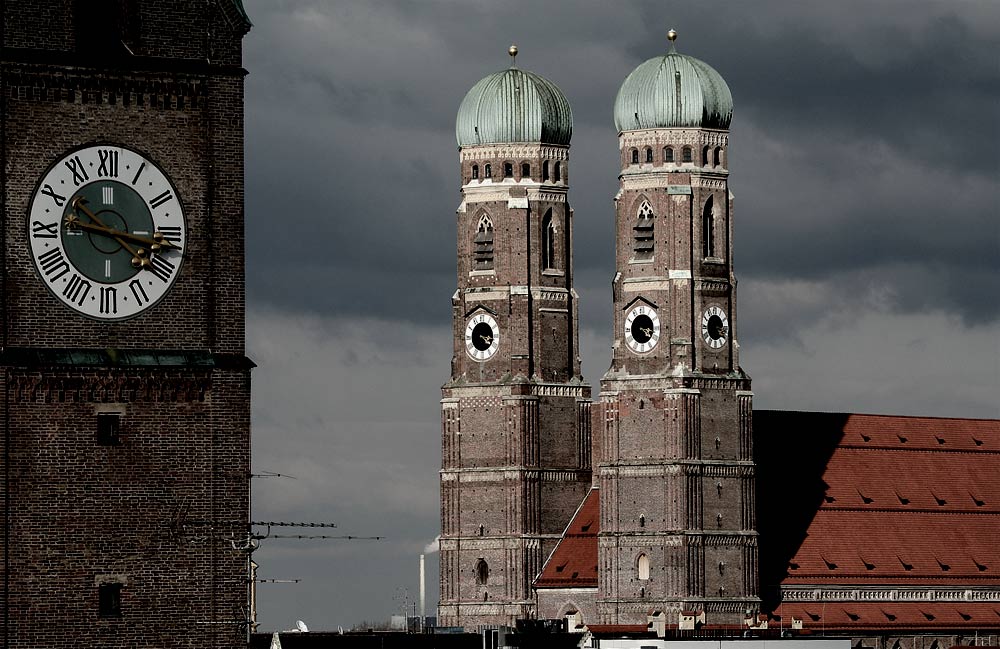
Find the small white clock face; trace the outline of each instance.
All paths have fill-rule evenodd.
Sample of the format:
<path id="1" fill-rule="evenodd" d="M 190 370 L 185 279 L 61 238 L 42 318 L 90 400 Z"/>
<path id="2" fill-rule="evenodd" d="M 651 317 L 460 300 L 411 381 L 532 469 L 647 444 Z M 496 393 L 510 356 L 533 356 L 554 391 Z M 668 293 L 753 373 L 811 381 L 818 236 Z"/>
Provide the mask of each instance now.
<path id="1" fill-rule="evenodd" d="M 725 345 L 728 339 L 729 329 L 729 323 L 725 312 L 720 306 L 710 306 L 703 313 L 701 326 L 703 338 L 706 343 L 712 349 L 720 349 Z"/>
<path id="2" fill-rule="evenodd" d="M 625 340 L 628 347 L 636 353 L 645 353 L 651 351 L 657 344 L 660 337 L 660 322 L 656 310 L 648 305 L 641 305 L 632 309 L 627 315 L 625 321 Z"/>
<path id="3" fill-rule="evenodd" d="M 494 318 L 486 313 L 480 313 L 469 320 L 465 330 L 465 343 L 467 352 L 472 359 L 479 361 L 485 361 L 492 357 L 498 350 L 500 341 L 499 328 Z"/>
<path id="4" fill-rule="evenodd" d="M 186 224 L 176 189 L 163 171 L 140 153 L 121 146 L 93 145 L 71 151 L 53 163 L 39 182 L 30 205 L 27 223 L 31 254 L 40 279 L 58 300 L 79 313 L 99 320 L 121 320 L 136 316 L 158 302 L 168 291 L 179 275 L 186 240 Z"/>

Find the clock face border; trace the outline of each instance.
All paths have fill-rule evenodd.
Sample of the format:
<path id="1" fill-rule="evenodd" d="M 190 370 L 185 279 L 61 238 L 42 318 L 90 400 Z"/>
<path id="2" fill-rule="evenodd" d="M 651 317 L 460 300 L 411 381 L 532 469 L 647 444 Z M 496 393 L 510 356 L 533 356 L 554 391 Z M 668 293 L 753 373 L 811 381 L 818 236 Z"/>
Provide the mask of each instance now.
<path id="1" fill-rule="evenodd" d="M 717 351 L 723 348 L 727 343 L 729 339 L 729 321 L 724 309 L 717 305 L 710 305 L 703 312 L 701 322 L 702 337 L 704 341 L 712 351 Z"/>
<path id="2" fill-rule="evenodd" d="M 660 339 L 661 327 L 657 310 L 650 306 L 642 304 L 631 309 L 625 317 L 624 326 L 624 336 L 627 347 L 637 354 L 645 354 L 651 352 L 657 345 Z M 640 328 L 640 333 L 637 337 L 634 328 Z M 649 329 L 648 333 L 641 329 Z"/>
<path id="3" fill-rule="evenodd" d="M 466 324 L 464 338 L 466 352 L 471 359 L 478 362 L 484 362 L 492 358 L 498 351 L 501 337 L 499 327 L 495 319 L 489 313 L 480 313 L 469 319 Z M 489 333 L 485 332 L 488 327 Z"/>
<path id="4" fill-rule="evenodd" d="M 45 169 L 29 197 L 26 222 L 27 247 L 38 279 L 59 302 L 77 314 L 102 322 L 126 321 L 146 313 L 163 299 L 175 284 L 184 266 L 187 235 L 186 209 L 175 184 L 159 164 L 143 151 L 117 142 L 93 141 L 61 152 Z M 107 254 L 104 267 L 107 277 L 122 277 L 120 256 L 129 256 L 120 243 L 107 236 L 68 229 L 63 220 L 72 210 L 72 200 L 83 193 L 94 194 L 99 189 L 103 204 L 85 203 L 92 212 L 108 215 L 105 225 L 139 235 L 149 225 L 148 238 L 158 231 L 180 249 L 148 253 L 152 263 L 118 281 L 101 282 L 81 268 L 86 260 L 80 253 L 81 246 L 67 237 L 89 237 L 96 255 Z M 115 212 L 115 199 L 132 198 L 131 215 L 127 218 Z M 129 242 L 135 250 L 142 246 Z M 80 220 L 90 222 L 89 216 Z"/>

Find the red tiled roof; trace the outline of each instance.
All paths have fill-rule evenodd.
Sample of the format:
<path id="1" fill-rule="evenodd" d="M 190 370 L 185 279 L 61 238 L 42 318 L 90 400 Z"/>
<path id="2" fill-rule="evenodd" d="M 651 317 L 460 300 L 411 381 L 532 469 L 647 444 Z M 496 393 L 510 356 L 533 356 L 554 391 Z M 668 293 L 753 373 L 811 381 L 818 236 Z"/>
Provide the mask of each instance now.
<path id="1" fill-rule="evenodd" d="M 598 624 L 587 625 L 587 629 L 594 635 L 603 635 L 607 636 L 621 634 L 645 634 L 651 632 L 648 625 L 640 625 L 606 624 L 604 625 Z"/>
<path id="2" fill-rule="evenodd" d="M 850 629 L 855 630 L 905 626 L 909 629 L 918 630 L 971 627 L 982 629 L 1000 629 L 1000 603 L 994 602 L 884 602 L 831 602 L 801 603 L 782 603 L 772 617 L 770 627 L 782 626 L 791 629 L 792 617 L 803 621 L 803 629 Z"/>
<path id="3" fill-rule="evenodd" d="M 562 538 L 544 565 L 541 573 L 535 581 L 535 588 L 596 588 L 598 584 L 597 573 L 597 536 L 599 529 L 599 492 L 597 488 L 592 488 L 564 532 Z"/>

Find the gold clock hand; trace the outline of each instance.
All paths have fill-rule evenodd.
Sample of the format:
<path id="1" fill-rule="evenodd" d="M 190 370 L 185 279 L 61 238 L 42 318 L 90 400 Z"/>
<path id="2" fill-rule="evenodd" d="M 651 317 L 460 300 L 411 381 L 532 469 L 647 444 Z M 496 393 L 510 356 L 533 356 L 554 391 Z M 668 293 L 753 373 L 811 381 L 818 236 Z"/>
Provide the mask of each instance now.
<path id="1" fill-rule="evenodd" d="M 131 262 L 134 267 L 140 268 L 149 266 L 151 263 L 143 248 L 135 249 L 131 246 L 120 236 L 110 234 L 110 230 L 95 214 L 85 207 L 86 200 L 81 196 L 76 196 L 71 203 L 74 211 L 80 210 L 94 223 L 108 231 L 107 235 L 113 238 L 127 250 L 133 257 Z M 83 223 L 78 221 L 78 225 Z"/>
<path id="2" fill-rule="evenodd" d="M 92 223 L 87 223 L 75 217 L 67 216 L 66 222 L 74 227 L 106 235 L 112 237 L 120 237 L 136 243 L 149 246 L 152 252 L 159 252 L 162 248 L 179 250 L 181 248 L 174 243 L 162 238 L 162 234 L 158 232 L 153 236 L 160 235 L 160 239 L 146 237 L 106 227 Z"/>

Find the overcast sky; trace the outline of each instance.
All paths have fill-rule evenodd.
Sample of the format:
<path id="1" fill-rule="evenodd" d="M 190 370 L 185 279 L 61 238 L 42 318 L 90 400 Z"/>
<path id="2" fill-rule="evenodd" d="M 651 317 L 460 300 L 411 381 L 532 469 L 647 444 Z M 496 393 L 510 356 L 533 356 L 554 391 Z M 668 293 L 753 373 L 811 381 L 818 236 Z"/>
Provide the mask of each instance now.
<path id="1" fill-rule="evenodd" d="M 583 373 L 595 392 L 610 359 L 613 203 L 619 169 L 612 106 L 618 87 L 635 65 L 665 52 L 667 28 L 679 31 L 678 50 L 709 62 L 728 81 L 735 102 L 729 164 L 735 201 L 735 254 L 739 288 L 741 362 L 753 378 L 756 408 L 1000 418 L 1000 194 L 999 190 L 1000 4 L 989 0 L 792 2 L 588 1 L 244 0 L 255 26 L 245 40 L 246 94 L 248 353 L 255 361 L 253 403 L 253 468 L 296 476 L 253 480 L 253 520 L 335 521 L 338 534 L 387 537 L 383 541 L 266 540 L 256 554 L 262 578 L 301 579 L 299 584 L 260 584 L 259 608 L 262 630 L 289 628 L 300 618 L 316 631 L 386 618 L 417 598 L 418 556 L 438 532 L 439 388 L 449 375 L 451 296 L 455 289 L 455 210 L 460 201 L 454 118 L 464 94 L 477 80 L 508 65 L 507 46 L 519 45 L 518 66 L 546 76 L 563 90 L 574 109 L 571 202 L 575 210 L 576 286 L 581 296 Z M 437 602 L 437 557 L 428 554 L 428 614 Z"/>

